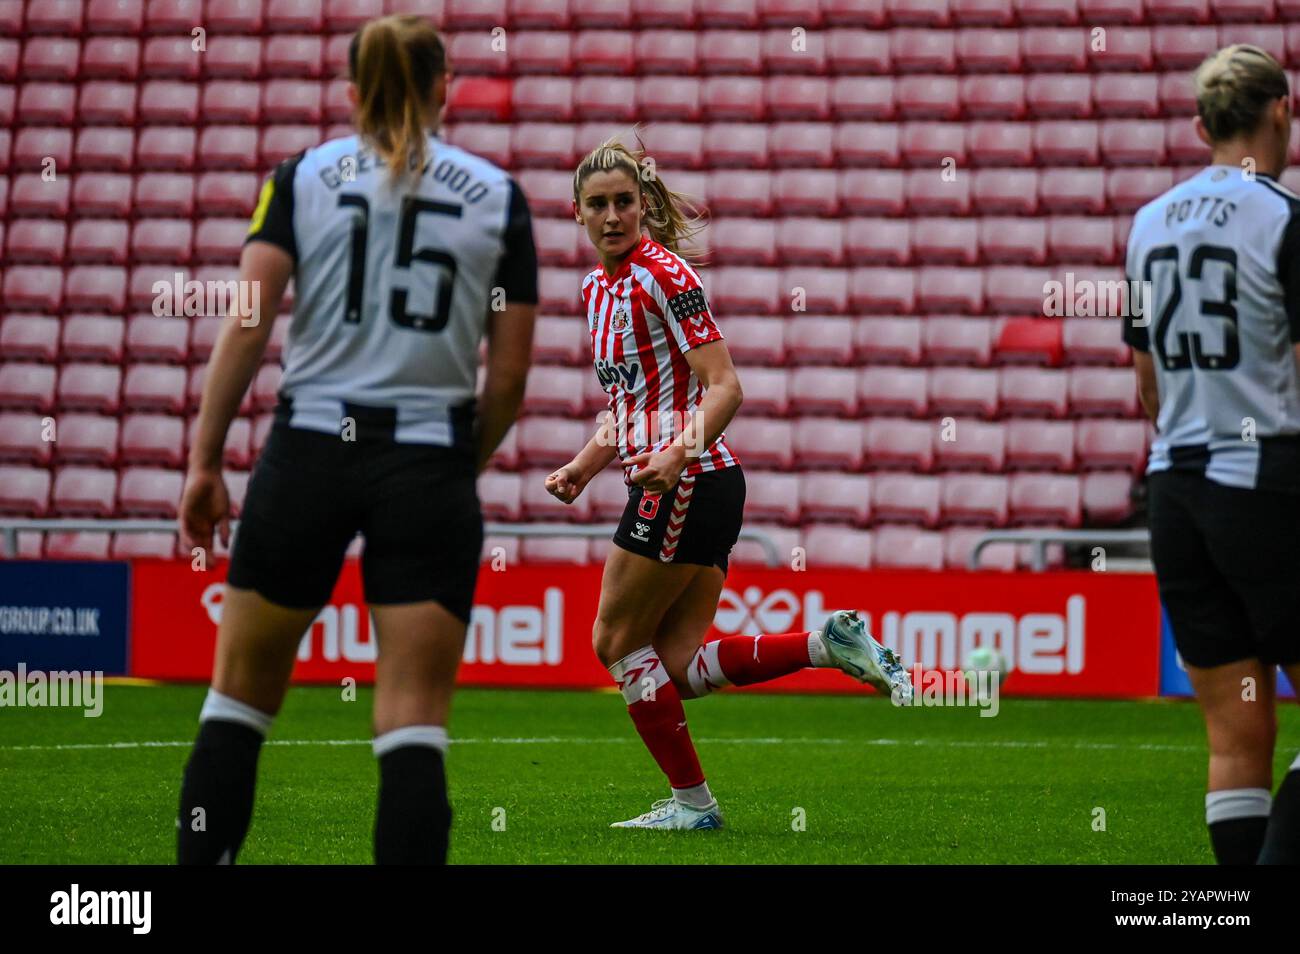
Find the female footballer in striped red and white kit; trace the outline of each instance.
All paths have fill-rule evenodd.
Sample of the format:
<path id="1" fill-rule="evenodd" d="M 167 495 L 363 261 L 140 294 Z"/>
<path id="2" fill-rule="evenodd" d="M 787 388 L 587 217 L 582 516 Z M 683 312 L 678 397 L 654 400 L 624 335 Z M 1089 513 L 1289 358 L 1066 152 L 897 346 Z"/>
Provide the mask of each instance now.
<path id="1" fill-rule="evenodd" d="M 574 175 L 574 213 L 598 252 L 600 264 L 584 278 L 581 293 L 589 328 L 596 374 L 611 400 L 596 433 L 575 459 L 546 478 L 547 491 L 568 504 L 617 456 L 623 465 L 630 496 L 606 561 L 593 640 L 594 650 L 620 687 L 637 731 L 669 781 L 673 797 L 656 802 L 651 811 L 614 827 L 681 829 L 719 829 L 723 821 L 690 738 L 681 699 L 700 697 L 721 686 L 760 683 L 811 666 L 838 668 L 882 691 L 911 698 L 911 683 L 900 661 L 871 637 L 856 612 L 835 613 L 820 631 L 731 637 L 701 645 L 716 613 L 731 550 L 741 528 L 745 488 L 740 462 L 723 435 L 742 400 L 741 385 L 697 274 L 679 253 L 679 244 L 699 228 L 682 197 L 668 189 L 639 151 L 610 139 L 585 157 Z"/>

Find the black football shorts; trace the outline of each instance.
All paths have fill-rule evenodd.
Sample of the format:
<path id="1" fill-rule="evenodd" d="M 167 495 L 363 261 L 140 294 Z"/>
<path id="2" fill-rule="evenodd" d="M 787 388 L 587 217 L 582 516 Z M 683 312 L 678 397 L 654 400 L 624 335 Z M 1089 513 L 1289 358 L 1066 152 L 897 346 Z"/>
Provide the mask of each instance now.
<path id="1" fill-rule="evenodd" d="M 683 563 L 720 567 L 726 574 L 731 550 L 737 541 L 742 524 L 745 495 L 745 479 L 740 466 L 734 466 L 682 477 L 673 489 L 660 495 L 646 495 L 640 485 L 630 485 L 628 502 L 612 541 L 621 548 L 664 563 Z"/>

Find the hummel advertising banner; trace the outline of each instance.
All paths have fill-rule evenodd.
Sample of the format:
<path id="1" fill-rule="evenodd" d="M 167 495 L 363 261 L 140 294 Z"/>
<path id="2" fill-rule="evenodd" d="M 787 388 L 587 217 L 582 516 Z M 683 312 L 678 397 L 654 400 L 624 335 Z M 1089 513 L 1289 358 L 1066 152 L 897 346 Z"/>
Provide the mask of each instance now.
<path id="1" fill-rule="evenodd" d="M 709 638 L 818 629 L 837 608 L 862 610 L 877 638 L 900 653 L 908 668 L 957 670 L 975 645 L 995 645 L 1007 662 L 1010 675 L 1002 691 L 1010 696 L 1149 697 L 1160 691 L 1160 611 L 1154 579 L 1149 575 L 1066 572 L 1039 574 L 818 571 L 731 568 Z M 607 687 L 613 683 L 591 649 L 591 632 L 599 595 L 601 567 L 513 566 L 497 573 L 486 564 L 481 570 L 460 679 L 466 685 L 565 687 Z M 133 564 L 130 672 L 137 677 L 202 681 L 210 677 L 225 567 L 196 572 L 186 563 L 143 560 Z M 331 600 L 301 642 L 295 676 L 298 682 L 334 683 L 350 676 L 363 683 L 373 680 L 376 645 L 371 619 L 364 605 L 358 564 L 349 559 Z M 866 691 L 839 672 L 807 670 L 761 687 L 765 690 L 824 692 Z"/>

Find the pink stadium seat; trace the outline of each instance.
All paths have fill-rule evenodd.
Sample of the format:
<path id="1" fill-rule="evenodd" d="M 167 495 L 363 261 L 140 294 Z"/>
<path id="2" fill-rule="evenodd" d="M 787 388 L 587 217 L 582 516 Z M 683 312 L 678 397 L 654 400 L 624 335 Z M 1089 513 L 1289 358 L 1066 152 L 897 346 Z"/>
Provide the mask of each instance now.
<path id="1" fill-rule="evenodd" d="M 767 108 L 765 100 L 763 79 L 755 77 L 722 76 L 707 79 L 700 82 L 699 95 L 707 120 L 719 121 L 759 122 L 766 118 Z M 679 120 L 686 117 L 671 117 Z"/>
<path id="2" fill-rule="evenodd" d="M 1096 70 L 1105 71 L 1135 72 L 1151 70 L 1153 63 L 1153 52 L 1150 32 L 1145 27 L 1130 27 L 1108 30 L 1105 50 L 1089 46 L 1091 66 Z"/>
<path id="3" fill-rule="evenodd" d="M 8 360 L 26 360 L 46 362 L 53 362 L 58 360 L 60 321 L 56 318 L 33 315 L 10 314 L 0 325 L 0 350 Z"/>
<path id="4" fill-rule="evenodd" d="M 1082 119 L 1090 117 L 1093 111 L 1093 82 L 1087 74 L 1058 74 L 1053 73 L 1030 76 L 1027 81 L 1027 102 L 1029 114 L 1040 119 Z"/>
<path id="5" fill-rule="evenodd" d="M 155 317 L 151 315 L 138 315 L 130 319 L 126 333 L 126 349 L 131 358 L 138 361 L 162 361 L 184 363 L 188 356 L 189 322 L 180 318 Z"/>
<path id="6" fill-rule="evenodd" d="M 857 412 L 857 396 L 855 386 L 857 371 L 851 368 L 816 367 L 794 369 L 790 375 L 790 395 L 792 406 L 802 413 L 813 414 L 836 414 L 842 416 L 851 416 Z"/>
<path id="7" fill-rule="evenodd" d="M 937 368 L 930 371 L 929 384 L 930 407 L 933 413 L 944 415 L 975 415 L 988 418 L 996 415 L 999 408 L 997 371 L 968 368 Z"/>
<path id="8" fill-rule="evenodd" d="M 956 53 L 963 71 L 971 73 L 985 73 L 1016 74 L 1022 72 L 1022 59 L 1019 34 L 1014 30 L 962 30 L 957 33 Z"/>
<path id="9" fill-rule="evenodd" d="M 521 473 L 521 507 L 524 518 L 532 520 L 558 521 L 583 523 L 589 520 L 591 513 L 591 502 L 585 493 L 567 505 L 551 495 L 545 488 L 545 480 L 550 471 L 543 469 L 530 469 Z"/>
<path id="10" fill-rule="evenodd" d="M 1146 468 L 1149 427 L 1146 421 L 1132 420 L 1083 420 L 1078 423 L 1076 430 L 1077 453 L 1081 468 L 1086 470 L 1103 469 L 1123 469 L 1136 474 Z"/>
<path id="11" fill-rule="evenodd" d="M 840 120 L 888 120 L 893 118 L 896 112 L 895 81 L 892 77 L 858 76 L 841 76 L 830 80 L 830 102 L 833 115 Z"/>
<path id="12" fill-rule="evenodd" d="M 36 174 L 21 174 L 12 179 L 12 191 L 9 197 L 10 213 L 15 217 L 25 216 L 63 218 L 67 216 L 72 188 L 70 177 L 60 176 L 49 181 Z M 80 176 L 79 181 L 92 176 Z"/>
<path id="13" fill-rule="evenodd" d="M 605 521 L 616 521 L 621 518 L 629 498 L 629 489 L 625 484 L 619 469 L 611 467 L 599 473 L 593 478 L 583 493 L 590 498 L 593 519 Z M 479 479 L 481 489 L 484 477 L 489 476 L 490 472 Z M 516 512 L 519 507 L 516 500 Z"/>
<path id="14" fill-rule="evenodd" d="M 800 476 L 788 473 L 756 472 L 747 475 L 744 511 L 746 520 L 769 520 L 791 525 L 800 522 L 800 498 L 799 494 Z"/>
<path id="15" fill-rule="evenodd" d="M 135 125 L 137 92 L 135 83 L 102 82 L 94 84 L 81 86 L 77 113 L 81 122 L 96 125 Z"/>
<path id="16" fill-rule="evenodd" d="M 254 455 L 251 447 L 252 437 L 252 425 L 248 417 L 236 417 L 231 423 L 223 450 L 223 462 L 225 466 L 242 469 L 246 469 L 251 463 Z M 198 417 L 194 415 L 188 419 L 185 429 L 184 449 L 187 453 L 192 446 L 197 429 Z"/>
<path id="17" fill-rule="evenodd" d="M 1032 368 L 1005 368 L 1000 371 L 999 391 L 1004 412 L 1016 416 L 1038 416 L 1063 417 L 1070 407 L 1067 372 L 1062 371 Z"/>
<path id="18" fill-rule="evenodd" d="M 131 254 L 136 262 L 187 263 L 191 260 L 193 241 L 192 226 L 189 220 L 177 219 L 143 219 L 138 221 L 132 233 Z"/>
<path id="19" fill-rule="evenodd" d="M 845 521 L 861 527 L 867 526 L 871 518 L 871 478 L 867 476 L 837 473 L 817 473 L 798 476 L 799 496 L 798 505 L 805 519 L 820 521 Z"/>
<path id="20" fill-rule="evenodd" d="M 947 524 L 959 524 L 972 523 L 984 526 L 1003 526 L 1009 517 L 1008 498 L 1008 481 L 1007 477 L 971 474 L 947 474 L 942 477 L 942 520 Z"/>
<path id="21" fill-rule="evenodd" d="M 1009 469 L 1046 469 L 1071 472 L 1075 467 L 1075 424 L 1071 421 L 1014 419 L 1007 422 L 1007 454 L 1006 463 Z"/>
<path id="22" fill-rule="evenodd" d="M 1081 504 L 1089 523 L 1106 524 L 1119 523 L 1127 519 L 1132 512 L 1132 476 L 1128 473 L 1104 472 L 1084 474 L 1081 480 Z"/>
<path id="23" fill-rule="evenodd" d="M 1193 68 L 1219 48 L 1218 29 L 1214 26 L 1166 26 L 1154 31 L 1152 46 L 1155 62 L 1161 68 L 1167 70 L 1184 70 Z"/>
<path id="24" fill-rule="evenodd" d="M 209 36 L 207 52 L 201 57 L 206 78 L 257 79 L 262 75 L 264 54 L 263 43 L 260 37 L 227 35 Z"/>
<path id="25" fill-rule="evenodd" d="M 1063 335 L 1063 344 L 1067 361 L 1072 364 L 1122 365 L 1129 363 L 1129 348 L 1121 341 L 1121 324 L 1118 318 L 1068 318 L 1064 320 Z"/>
<path id="26" fill-rule="evenodd" d="M 4 274 L 3 297 L 7 307 L 11 309 L 27 309 L 50 312 L 59 310 L 62 300 L 63 271 L 56 267 L 19 267 L 9 267 Z"/>
<path id="27" fill-rule="evenodd" d="M 259 135 L 257 128 L 245 126 L 209 126 L 202 131 L 198 143 L 198 155 L 201 169 L 227 169 L 250 170 L 262 168 L 258 157 Z"/>
<path id="28" fill-rule="evenodd" d="M 1039 174 L 1037 170 L 1023 169 L 1000 169 L 992 170 L 980 169 L 973 173 L 972 199 L 977 210 L 981 215 L 1032 215 L 1038 211 Z"/>
<path id="29" fill-rule="evenodd" d="M 987 263 L 1042 265 L 1046 261 L 1048 241 L 1046 221 L 1040 218 L 1028 219 L 1020 217 L 986 217 L 981 218 L 978 222 L 980 258 Z"/>
<path id="30" fill-rule="evenodd" d="M 1081 30 L 1032 27 L 1021 31 L 1021 48 L 1024 68 L 1031 72 L 1081 72 L 1087 69 L 1087 33 Z"/>
<path id="31" fill-rule="evenodd" d="M 873 534 L 867 531 L 832 525 L 813 525 L 806 533 L 804 544 L 808 565 L 813 567 L 865 570 L 872 568 Z"/>
<path id="32" fill-rule="evenodd" d="M 839 221 L 791 217 L 781 221 L 777 237 L 777 244 L 781 259 L 787 264 L 838 266 L 844 261 L 844 228 Z"/>
<path id="33" fill-rule="evenodd" d="M 28 4 L 26 20 L 26 30 L 33 34 L 81 35 L 83 26 L 84 0 L 44 0 L 40 4 Z"/>
<path id="34" fill-rule="evenodd" d="M 122 472 L 118 488 L 118 503 L 120 512 L 125 516 L 170 518 L 175 516 L 182 489 L 184 474 L 180 471 L 149 467 L 129 467 Z"/>
<path id="35" fill-rule="evenodd" d="M 1100 160 L 1099 130 L 1096 124 L 1084 121 L 1045 121 L 1037 124 L 1034 133 L 1034 147 L 1039 163 L 1053 166 L 1076 165 L 1094 165 Z"/>
<path id="36" fill-rule="evenodd" d="M 940 519 L 942 481 L 940 477 L 910 474 L 880 473 L 873 476 L 871 483 L 872 509 L 876 519 L 885 522 L 897 522 L 918 523 L 927 527 L 936 526 Z"/>
<path id="37" fill-rule="evenodd" d="M 74 223 L 68 242 L 69 261 L 89 263 L 96 262 L 119 265 L 127 263 L 128 223 L 108 220 L 85 219 Z"/>
<path id="38" fill-rule="evenodd" d="M 973 265 L 979 260 L 978 243 L 979 224 L 972 220 L 937 218 L 918 218 L 913 220 L 911 234 L 913 253 L 918 262 L 933 264 Z"/>
<path id="39" fill-rule="evenodd" d="M 1165 143 L 1169 161 L 1183 163 L 1209 164 L 1210 150 L 1199 138 L 1191 121 L 1184 117 L 1168 120 L 1165 126 Z"/>
<path id="40" fill-rule="evenodd" d="M 82 46 L 78 40 L 69 38 L 31 37 L 23 45 L 21 74 L 25 80 L 53 80 L 68 81 L 76 79 Z"/>
<path id="41" fill-rule="evenodd" d="M 449 135 L 448 140 L 499 165 L 508 167 L 513 164 L 511 149 L 512 128 L 504 125 L 470 124 L 461 124 L 456 127 L 454 135 Z"/>
<path id="42" fill-rule="evenodd" d="M 988 531 L 981 529 L 956 527 L 944 531 L 945 569 L 963 571 L 969 567 L 969 558 L 977 542 Z M 986 546 L 981 552 L 980 569 L 1013 572 L 1016 568 L 1016 552 L 1014 544 L 1006 543 L 997 543 Z"/>
<path id="43" fill-rule="evenodd" d="M 744 381 L 745 399 L 740 412 L 744 415 L 785 415 L 789 410 L 789 396 L 787 374 L 784 369 L 751 367 L 744 370 Z"/>
<path id="44" fill-rule="evenodd" d="M 950 0 L 949 5 L 953 21 L 964 26 L 1008 26 L 1013 23 L 1015 17 L 1012 0 Z"/>
<path id="45" fill-rule="evenodd" d="M 914 318 L 859 318 L 856 323 L 854 338 L 855 357 L 864 364 L 920 364 L 922 352 L 922 321 Z"/>
<path id="46" fill-rule="evenodd" d="M 17 100 L 17 112 L 20 122 L 27 125 L 63 125 L 71 123 L 76 115 L 76 87 L 66 84 L 32 82 L 23 84 Z"/>
<path id="47" fill-rule="evenodd" d="M 962 79 L 960 97 L 963 110 L 967 117 L 1012 120 L 1023 119 L 1026 114 L 1026 82 L 1024 77 L 1016 75 L 993 75 L 989 76 L 967 76 Z"/>
<path id="48" fill-rule="evenodd" d="M 834 151 L 840 166 L 896 166 L 901 160 L 900 127 L 894 124 L 858 122 L 838 123 L 834 128 Z"/>
<path id="49" fill-rule="evenodd" d="M 1016 0 L 1016 14 L 1021 23 L 1028 25 L 1073 25 L 1079 21 L 1077 0 Z"/>
<path id="50" fill-rule="evenodd" d="M 961 114 L 961 106 L 959 81 L 956 76 L 903 76 L 897 80 L 896 91 L 897 104 L 900 114 L 910 119 L 956 120 Z M 821 113 L 809 112 L 816 118 L 825 118 Z"/>
<path id="51" fill-rule="evenodd" d="M 123 322 L 120 318 L 85 315 L 73 315 L 63 320 L 63 355 L 66 360 L 95 361 L 117 363 L 121 361 L 123 353 Z"/>
<path id="52" fill-rule="evenodd" d="M 854 326 L 852 319 L 798 316 L 785 322 L 785 350 L 791 363 L 802 365 L 849 365 L 853 362 L 854 348 L 853 342 Z"/>
<path id="53" fill-rule="evenodd" d="M 525 418 L 518 423 L 518 450 L 532 466 L 559 466 L 568 462 L 574 455 L 590 438 L 593 429 L 586 421 L 532 416 Z"/>
<path id="54" fill-rule="evenodd" d="M 734 419 L 727 429 L 727 442 L 748 466 L 789 469 L 794 461 L 793 428 L 791 422 L 756 417 L 745 416 Z"/>
<path id="55" fill-rule="evenodd" d="M 1238 43 L 1250 44 L 1261 47 L 1280 63 L 1287 64 L 1285 33 L 1274 24 L 1255 22 L 1246 23 L 1222 22 L 1218 29 L 1218 43 L 1220 47 Z M 1264 16 L 1250 19 L 1265 19 Z M 1212 0 L 1217 6 L 1218 0 Z"/>
<path id="56" fill-rule="evenodd" d="M 564 167 L 572 165 L 575 160 L 575 143 L 573 127 L 555 124 L 524 123 L 513 126 L 512 149 L 514 161 L 521 166 L 546 167 Z M 463 124 L 458 130 L 464 130 Z"/>
<path id="57" fill-rule="evenodd" d="M 67 226 L 62 222 L 35 220 L 16 220 L 10 222 L 6 247 L 8 260 L 16 263 L 59 264 L 64 260 L 67 241 Z"/>
<path id="58" fill-rule="evenodd" d="M 321 0 L 267 0 L 265 11 L 266 17 L 266 27 L 268 31 L 309 32 L 319 32 L 325 27 Z"/>
<path id="59" fill-rule="evenodd" d="M 1039 197 L 1046 211 L 1060 213 L 1085 213 L 1096 214 L 1108 211 L 1107 176 L 1105 169 L 1042 169 L 1039 187 Z M 1130 174 L 1137 170 L 1124 170 Z"/>
<path id="60" fill-rule="evenodd" d="M 850 301 L 854 310 L 865 313 L 903 314 L 915 311 L 917 300 L 917 279 L 914 271 L 866 267 L 854 269 L 850 281 Z"/>
<path id="61" fill-rule="evenodd" d="M 144 173 L 138 178 L 135 190 L 136 195 L 135 210 L 140 216 L 155 217 L 188 218 L 192 213 L 195 205 L 194 196 L 194 178 L 187 174 L 173 173 Z"/>
<path id="62" fill-rule="evenodd" d="M 322 134 L 319 127 L 306 125 L 265 126 L 262 133 L 259 152 L 260 162 L 263 167 L 271 167 L 283 160 L 304 150 L 318 145 L 322 140 Z"/>
<path id="63" fill-rule="evenodd" d="M 167 80 L 154 80 L 144 84 L 140 91 L 139 108 L 141 121 L 146 124 L 179 125 L 191 125 L 197 122 L 199 114 L 199 88 L 196 84 Z"/>
<path id="64" fill-rule="evenodd" d="M 1147 16 L 1150 21 L 1156 23 L 1203 23 L 1209 21 L 1211 17 L 1209 0 L 1147 0 Z"/>
<path id="65" fill-rule="evenodd" d="M 967 156 L 966 127 L 960 123 L 922 122 L 907 122 L 901 125 L 900 146 L 903 160 L 907 165 L 934 167 L 953 160 L 958 165 L 965 165 Z M 927 169 L 928 174 L 933 178 L 933 172 Z"/>
<path id="66" fill-rule="evenodd" d="M 262 87 L 257 82 L 234 80 L 215 80 L 204 84 L 202 93 L 203 113 L 207 122 L 215 123 L 257 124 L 261 118 Z"/>
<path id="67" fill-rule="evenodd" d="M 212 218 L 201 220 L 196 226 L 193 237 L 195 262 L 218 262 L 237 264 L 249 224 L 245 219 L 226 219 Z"/>
<path id="68" fill-rule="evenodd" d="M 64 285 L 64 304 L 71 309 L 94 311 L 121 312 L 125 306 L 126 292 L 126 275 L 122 269 L 103 266 L 74 266 L 68 271 Z"/>
<path id="69" fill-rule="evenodd" d="M 1126 73 L 1122 74 L 1100 75 L 1095 80 L 1093 93 L 1098 111 L 1102 116 L 1152 118 L 1160 115 L 1160 105 L 1159 90 L 1160 78 L 1157 74 Z"/>
<path id="70" fill-rule="evenodd" d="M 0 412 L 0 461 L 7 463 L 15 462 L 48 465 L 52 456 L 55 441 L 45 439 L 49 436 L 44 419 L 41 415 L 32 413 Z"/>
<path id="71" fill-rule="evenodd" d="M 982 166 L 1027 166 L 1032 164 L 1034 155 L 1032 126 L 1024 123 L 999 121 L 982 121 L 971 124 L 965 136 L 971 164 Z"/>
<path id="72" fill-rule="evenodd" d="M 319 78 L 322 72 L 323 52 L 321 36 L 280 34 L 268 36 L 265 42 L 263 63 L 266 76 L 273 77 Z"/>
<path id="73" fill-rule="evenodd" d="M 45 517 L 48 511 L 50 499 L 51 479 L 49 471 L 43 468 L 3 464 L 0 468 L 0 513 L 8 516 L 29 517 Z"/>
<path id="74" fill-rule="evenodd" d="M 1049 226 L 1048 242 L 1053 260 L 1063 262 L 1109 264 L 1115 260 L 1115 251 L 1112 220 L 1101 217 L 1060 216 L 1051 218 Z"/>
<path id="75" fill-rule="evenodd" d="M 956 69 L 955 35 L 949 30 L 896 29 L 890 35 L 892 64 L 897 73 L 953 73 Z"/>
<path id="76" fill-rule="evenodd" d="M 50 560 L 102 561 L 109 559 L 111 534 L 107 532 L 91 531 L 49 532 L 46 538 L 44 556 Z"/>
<path id="77" fill-rule="evenodd" d="M 263 0 L 208 0 L 206 14 L 206 22 L 211 30 L 226 33 L 258 34 L 262 32 L 264 24 Z"/>
<path id="78" fill-rule="evenodd" d="M 126 217 L 135 209 L 141 208 L 132 204 L 133 180 L 130 175 L 105 173 L 83 173 L 76 176 L 76 182 L 72 189 L 72 204 L 80 214 L 110 217 Z"/>
<path id="79" fill-rule="evenodd" d="M 904 173 L 898 170 L 858 169 L 846 169 L 838 171 L 841 180 L 840 201 L 846 214 L 877 215 L 901 215 L 906 207 Z"/>
<path id="80" fill-rule="evenodd" d="M 927 318 L 923 323 L 923 336 L 927 363 L 934 365 L 954 364 L 959 365 L 989 365 L 993 351 L 992 328 L 989 319 L 965 317 L 936 317 Z"/>
<path id="81" fill-rule="evenodd" d="M 515 120 L 535 120 L 568 121 L 572 119 L 574 107 L 574 81 L 566 77 L 544 77 L 540 76 L 511 84 L 511 110 Z"/>
<path id="82" fill-rule="evenodd" d="M 112 414 L 117 413 L 120 403 L 122 373 L 120 367 L 116 366 L 83 363 L 65 364 L 59 374 L 58 398 L 61 409 L 90 411 Z"/>
<path id="83" fill-rule="evenodd" d="M 1038 474 L 1021 473 L 1010 476 L 1009 500 L 1012 524 L 1052 524 L 1074 528 L 1080 524 L 1082 515 L 1079 478 L 1072 475 Z"/>
<path id="84" fill-rule="evenodd" d="M 520 540 L 520 558 L 530 563 L 566 565 L 586 565 L 589 561 L 590 545 L 586 540 L 566 538 L 531 538 L 525 537 Z"/>
<path id="85" fill-rule="evenodd" d="M 51 505 L 55 514 L 64 517 L 79 516 L 105 518 L 114 516 L 118 479 L 116 471 L 80 466 L 67 466 L 59 469 L 54 478 Z"/>
<path id="86" fill-rule="evenodd" d="M 59 416 L 55 454 L 61 464 L 100 464 L 110 468 L 117 463 L 117 437 L 120 427 L 117 417 L 106 417 L 102 415 L 81 415 L 77 412 Z"/>
<path id="87" fill-rule="evenodd" d="M 194 50 L 189 32 L 193 24 L 201 21 L 197 18 L 189 21 L 181 30 L 183 35 L 152 37 L 145 41 L 141 58 L 143 75 L 148 78 L 198 80 L 207 53 Z"/>
<path id="88" fill-rule="evenodd" d="M 1077 414 L 1088 416 L 1137 416 L 1140 411 L 1136 387 L 1136 379 L 1132 371 L 1127 369 L 1087 368 L 1074 368 L 1069 371 L 1069 401 L 1071 409 Z"/>
<path id="89" fill-rule="evenodd" d="M 959 175 L 951 181 L 935 177 L 933 169 L 916 169 L 906 172 L 905 191 L 907 204 L 913 214 L 946 215 L 967 215 L 971 209 L 970 176 Z"/>
<path id="90" fill-rule="evenodd" d="M 793 459 L 797 460 L 801 469 L 810 470 L 824 469 L 851 470 L 860 469 L 863 463 L 863 428 L 858 422 L 808 417 L 800 419 L 793 427 Z"/>
<path id="91" fill-rule="evenodd" d="M 130 410 L 151 411 L 155 410 L 175 414 L 184 411 L 186 403 L 186 372 L 184 368 L 147 364 L 133 364 L 128 367 L 122 387 L 123 405 Z"/>
<path id="92" fill-rule="evenodd" d="M 996 422 L 986 422 L 973 419 L 961 419 L 950 422 L 946 420 L 932 429 L 935 460 L 941 470 L 978 470 L 997 472 L 1003 469 L 1006 458 L 1006 433 L 1003 425 Z"/>
<path id="93" fill-rule="evenodd" d="M 578 364 L 590 359 L 590 341 L 586 326 L 570 317 L 541 316 L 537 320 L 534 348 L 534 355 L 541 364 Z M 731 349 L 733 356 L 738 352 L 733 342 Z M 535 226 L 540 225 L 542 220 L 535 220 Z"/>
<path id="94" fill-rule="evenodd" d="M 115 560 L 156 559 L 173 559 L 176 555 L 178 543 L 177 534 L 168 532 L 117 532 L 112 535 L 109 558 Z"/>
<path id="95" fill-rule="evenodd" d="M 905 265 L 911 263 L 911 254 L 913 223 L 911 219 L 856 218 L 847 220 L 844 225 L 844 250 L 850 261 L 861 264 Z"/>
<path id="96" fill-rule="evenodd" d="M 47 413 L 54 409 L 54 398 L 58 372 L 54 366 L 13 361 L 7 361 L 0 365 L 0 407 L 18 410 L 31 410 Z"/>
<path id="97" fill-rule="evenodd" d="M 981 270 L 974 268 L 948 268 L 937 266 L 918 269 L 918 286 L 917 309 L 924 312 L 949 312 L 975 314 L 981 312 L 984 306 L 984 279 Z"/>
<path id="98" fill-rule="evenodd" d="M 71 164 L 73 152 L 73 135 L 70 129 L 34 128 L 21 128 L 17 130 L 12 147 L 12 168 L 39 171 L 44 169 L 47 158 L 53 159 L 55 168 L 66 168 Z M 0 140 L 0 162 L 7 153 L 7 142 Z"/>
<path id="99" fill-rule="evenodd" d="M 776 314 L 788 306 L 787 290 L 790 286 L 782 284 L 781 276 L 774 270 L 737 267 L 722 267 L 714 270 L 710 297 L 718 311 L 724 314 L 734 312 L 764 314 Z"/>
<path id="100" fill-rule="evenodd" d="M 942 570 L 944 563 L 944 536 L 940 533 L 905 527 L 882 527 L 874 532 L 873 563 L 876 568 L 915 570 Z"/>
<path id="101" fill-rule="evenodd" d="M 536 366 L 529 371 L 524 406 L 527 413 L 554 413 L 575 416 L 583 412 L 582 389 L 584 378 L 591 374 L 590 369 L 563 368 Z"/>
<path id="102" fill-rule="evenodd" d="M 736 218 L 720 220 L 712 229 L 712 238 L 715 248 L 715 259 L 718 264 L 745 264 L 769 266 L 776 264 L 777 260 L 776 242 L 777 222 Z"/>
<path id="103" fill-rule="evenodd" d="M 926 369 L 915 368 L 869 367 L 860 370 L 858 380 L 858 394 L 863 413 L 871 415 L 891 414 L 924 415 L 929 407 L 929 374 Z"/>
<path id="104" fill-rule="evenodd" d="M 875 418 L 863 424 L 863 444 L 865 452 L 865 464 L 872 469 L 905 469 L 921 471 L 930 471 L 934 464 L 933 424 L 923 421 L 915 421 L 891 418 Z"/>
<path id="105" fill-rule="evenodd" d="M 180 467 L 184 462 L 184 421 L 178 417 L 159 414 L 128 414 L 123 418 L 120 440 L 120 453 L 123 464 L 158 464 L 170 467 Z"/>
<path id="106" fill-rule="evenodd" d="M 1143 23 L 1143 0 L 1078 0 L 1081 19 L 1084 23 L 1116 24 L 1129 25 Z"/>
<path id="107" fill-rule="evenodd" d="M 1145 166 L 1160 165 L 1165 162 L 1165 132 L 1162 125 L 1145 120 L 1107 120 L 1100 125 L 1100 144 L 1102 153 L 1108 165 L 1134 165 Z"/>
<path id="108" fill-rule="evenodd" d="M 517 29 L 554 30 L 567 29 L 570 25 L 570 10 L 567 0 L 513 0 L 510 4 L 510 21 Z"/>

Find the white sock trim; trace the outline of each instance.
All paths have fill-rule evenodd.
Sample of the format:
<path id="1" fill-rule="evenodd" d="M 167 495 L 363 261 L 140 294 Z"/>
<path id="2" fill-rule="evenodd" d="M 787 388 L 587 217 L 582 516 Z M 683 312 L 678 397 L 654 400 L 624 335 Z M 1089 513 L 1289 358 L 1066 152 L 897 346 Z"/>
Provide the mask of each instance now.
<path id="1" fill-rule="evenodd" d="M 732 685 L 721 669 L 719 661 L 719 641 L 715 640 L 701 646 L 688 665 L 687 672 L 688 682 L 697 698 L 710 694 L 713 690 Z"/>
<path id="2" fill-rule="evenodd" d="M 1300 771 L 1300 754 L 1298 754 L 1295 760 L 1291 764 L 1287 772 L 1296 771 Z"/>
<path id="3" fill-rule="evenodd" d="M 816 668 L 833 668 L 833 662 L 822 640 L 820 631 L 813 631 L 808 634 L 808 651 L 811 665 Z"/>
<path id="4" fill-rule="evenodd" d="M 445 755 L 449 746 L 449 739 L 445 726 L 413 725 L 392 730 L 374 738 L 372 746 L 375 757 L 381 757 L 401 747 L 421 745 L 434 748 Z"/>
<path id="5" fill-rule="evenodd" d="M 244 725 L 256 731 L 264 737 L 272 724 L 274 717 L 238 700 L 220 693 L 210 687 L 199 716 L 199 722 L 211 720 L 228 721 Z"/>
<path id="6" fill-rule="evenodd" d="M 1272 799 L 1270 791 L 1264 788 L 1245 788 L 1239 789 L 1214 791 L 1206 794 L 1206 823 L 1212 824 L 1222 821 L 1244 818 L 1266 817 L 1270 814 Z"/>
<path id="7" fill-rule="evenodd" d="M 706 781 L 698 785 L 688 788 L 672 788 L 673 797 L 680 804 L 693 808 L 701 810 L 711 807 L 715 801 Z"/>
<path id="8" fill-rule="evenodd" d="M 643 700 L 648 690 L 656 690 L 671 681 L 666 668 L 651 645 L 630 653 L 609 668 L 609 672 L 619 686 L 626 703 L 630 706 Z"/>

